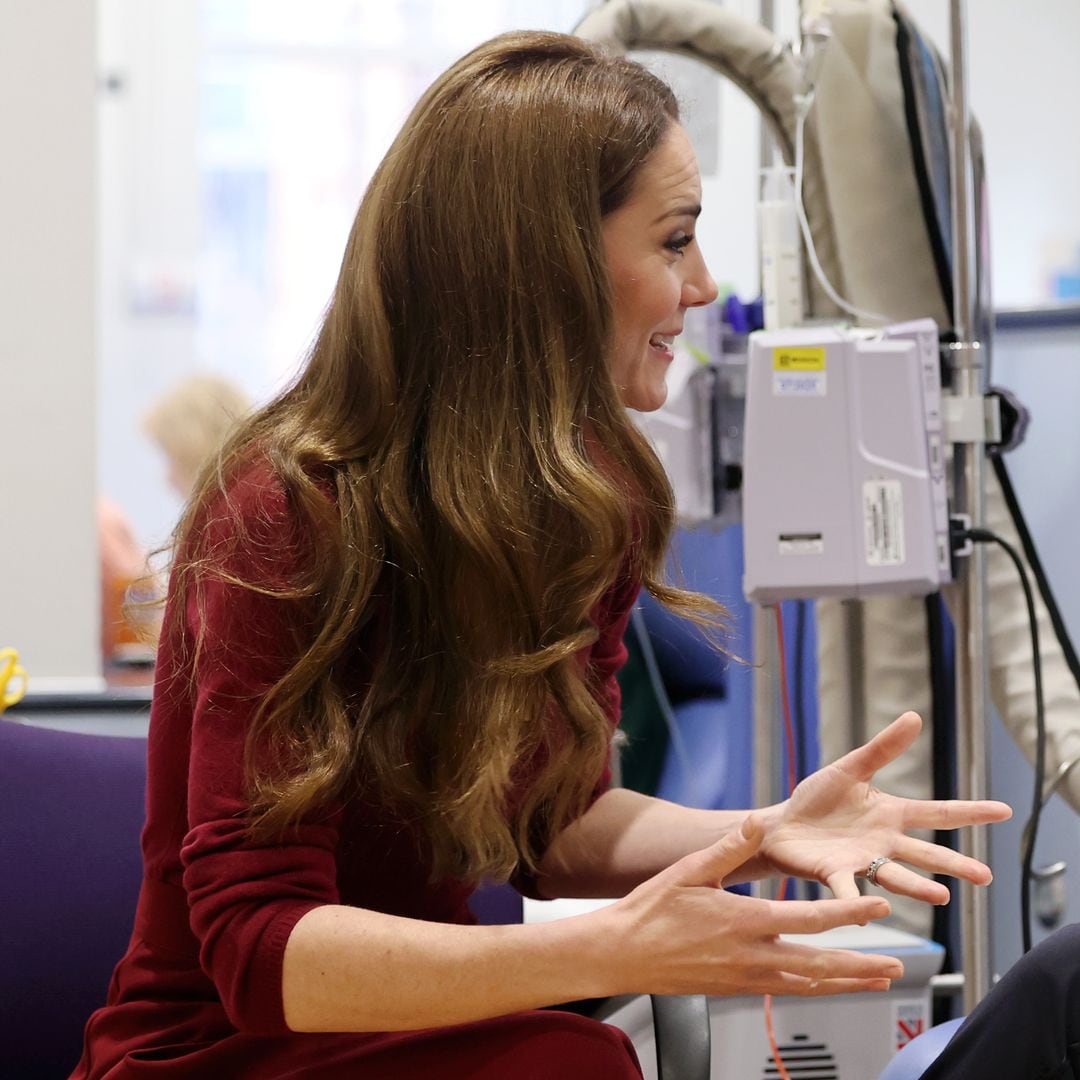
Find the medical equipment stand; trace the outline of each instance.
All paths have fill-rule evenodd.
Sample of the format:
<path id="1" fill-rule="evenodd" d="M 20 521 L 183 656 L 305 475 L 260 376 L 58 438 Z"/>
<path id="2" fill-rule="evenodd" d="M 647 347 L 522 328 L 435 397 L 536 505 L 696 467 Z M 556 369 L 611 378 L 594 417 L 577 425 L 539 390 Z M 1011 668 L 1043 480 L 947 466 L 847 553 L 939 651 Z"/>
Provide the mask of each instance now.
<path id="1" fill-rule="evenodd" d="M 984 519 L 985 410 L 985 350 L 975 338 L 975 256 L 967 67 L 966 14 L 964 0 L 950 0 L 950 114 L 954 313 L 955 342 L 950 346 L 953 400 L 947 404 L 963 434 L 954 441 L 954 512 L 977 525 Z M 986 565 L 982 545 L 975 544 L 967 559 L 960 560 L 958 578 L 952 587 L 956 637 L 956 712 L 958 763 L 958 796 L 963 799 L 986 799 L 989 773 L 987 636 L 985 603 Z M 774 802 L 779 793 L 779 757 L 774 735 L 777 712 L 777 690 L 769 612 L 756 604 L 753 609 L 753 653 L 757 666 L 754 682 L 754 713 L 755 805 Z M 989 897 L 987 889 L 959 883 L 962 960 L 965 972 L 964 1009 L 968 1014 L 991 989 Z M 963 853 L 985 863 L 989 853 L 986 826 L 965 829 L 959 844 Z M 849 637 L 858 633 L 857 627 L 849 627 Z"/>
<path id="2" fill-rule="evenodd" d="M 975 262 L 970 149 L 970 118 L 968 96 L 965 0 L 950 0 L 950 115 L 954 317 L 955 342 L 950 349 L 955 405 L 982 416 L 986 377 L 982 347 L 975 337 L 974 314 Z M 958 794 L 961 799 L 985 799 L 989 771 L 987 707 L 988 697 L 987 642 L 985 600 L 986 566 L 982 545 L 975 544 L 966 560 L 961 560 L 953 610 L 956 623 L 956 712 L 958 760 Z M 964 1010 L 969 1014 L 991 987 L 988 890 L 960 882 L 962 960 L 965 973 Z M 985 421 L 981 435 L 955 444 L 954 460 L 955 478 L 954 509 L 978 525 L 984 518 Z M 989 860 L 986 826 L 966 829 L 959 844 L 963 853 L 985 863 Z"/>

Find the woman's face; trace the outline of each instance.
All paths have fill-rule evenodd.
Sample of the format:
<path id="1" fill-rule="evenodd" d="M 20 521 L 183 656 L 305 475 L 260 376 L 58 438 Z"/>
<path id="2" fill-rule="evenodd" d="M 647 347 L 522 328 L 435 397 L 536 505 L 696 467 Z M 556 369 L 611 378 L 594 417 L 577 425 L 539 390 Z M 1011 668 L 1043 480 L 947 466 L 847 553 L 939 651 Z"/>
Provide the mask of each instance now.
<path id="1" fill-rule="evenodd" d="M 695 153 L 683 128 L 674 122 L 660 144 L 636 175 L 628 200 L 604 218 L 602 229 L 607 264 L 613 292 L 614 340 L 612 375 L 625 406 L 642 412 L 661 408 L 667 396 L 666 373 L 674 357 L 672 339 L 682 331 L 686 308 L 711 303 L 718 293 L 693 236 L 700 209 L 701 185 Z"/>

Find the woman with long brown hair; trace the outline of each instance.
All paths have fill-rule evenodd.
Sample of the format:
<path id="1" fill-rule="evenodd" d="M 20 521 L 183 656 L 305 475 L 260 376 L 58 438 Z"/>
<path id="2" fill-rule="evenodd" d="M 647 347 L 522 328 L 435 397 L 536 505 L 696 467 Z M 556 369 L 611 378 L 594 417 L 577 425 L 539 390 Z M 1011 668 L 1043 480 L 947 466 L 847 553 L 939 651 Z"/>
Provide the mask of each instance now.
<path id="1" fill-rule="evenodd" d="M 901 971 L 895 959 L 783 944 L 776 935 L 866 921 L 888 913 L 883 897 L 860 897 L 854 880 L 882 855 L 983 883 L 990 874 L 980 863 L 907 837 L 903 830 L 1000 820 L 1002 804 L 915 804 L 871 788 L 872 773 L 910 744 L 920 725 L 912 715 L 804 783 L 791 801 L 756 813 L 691 810 L 610 787 L 606 765 L 619 705 L 616 677 L 628 615 L 642 585 L 667 605 L 715 626 L 723 612 L 660 579 L 673 519 L 672 496 L 659 462 L 624 410 L 657 408 L 685 310 L 717 295 L 692 234 L 702 198 L 697 166 L 669 89 L 641 67 L 562 34 L 520 33 L 491 40 L 455 64 L 421 99 L 375 175 L 358 211 L 335 292 L 307 365 L 293 386 L 244 423 L 202 478 L 179 526 L 151 720 L 144 881 L 130 949 L 116 970 L 106 1006 L 91 1017 L 78 1077 L 507 1077 L 638 1077 L 633 1050 L 616 1030 L 541 1005 L 624 992 L 772 992 L 810 994 L 882 989 Z M 472 926 L 465 902 L 481 877 L 512 881 L 540 896 L 623 896 L 601 912 L 542 926 Z M 779 904 L 732 895 L 721 884 L 780 871 L 824 881 L 836 899 Z M 877 862 L 873 876 L 885 888 L 943 903 L 948 891 L 896 862 Z"/>

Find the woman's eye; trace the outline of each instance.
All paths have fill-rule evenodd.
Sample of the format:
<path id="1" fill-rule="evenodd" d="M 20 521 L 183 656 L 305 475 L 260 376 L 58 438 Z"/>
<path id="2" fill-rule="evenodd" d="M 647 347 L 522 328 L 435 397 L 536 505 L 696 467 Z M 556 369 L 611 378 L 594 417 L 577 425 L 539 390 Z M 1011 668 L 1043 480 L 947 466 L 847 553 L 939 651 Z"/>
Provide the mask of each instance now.
<path id="1" fill-rule="evenodd" d="M 668 249 L 680 255 L 684 249 L 693 241 L 694 236 L 685 234 L 669 240 L 663 245 Z"/>

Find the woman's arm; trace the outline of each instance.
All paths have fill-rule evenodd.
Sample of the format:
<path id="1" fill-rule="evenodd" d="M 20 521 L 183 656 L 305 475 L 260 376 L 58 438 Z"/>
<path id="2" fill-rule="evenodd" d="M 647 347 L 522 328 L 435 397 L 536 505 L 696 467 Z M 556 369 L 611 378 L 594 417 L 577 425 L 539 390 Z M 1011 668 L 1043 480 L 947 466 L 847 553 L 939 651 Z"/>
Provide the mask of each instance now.
<path id="1" fill-rule="evenodd" d="M 316 907 L 298 920 L 286 944 L 282 974 L 282 993 L 286 1025 L 296 1031 L 408 1030 L 469 1022 L 577 998 L 629 993 L 786 993 L 808 995 L 885 989 L 903 968 L 894 958 L 789 944 L 778 939 L 780 933 L 808 933 L 882 917 L 890 909 L 883 898 L 781 903 L 736 896 L 717 887 L 734 868 L 750 861 L 762 839 L 761 824 L 753 816 L 721 842 L 677 862 L 610 907 L 589 914 L 534 926 L 474 927 L 429 923 L 338 905 Z"/>
<path id="2" fill-rule="evenodd" d="M 612 789 L 603 794 L 585 813 L 555 838 L 542 859 L 536 879 L 540 893 L 546 898 L 567 897 L 621 897 L 683 856 L 710 846 L 740 827 L 750 812 L 694 809 L 624 789 Z M 770 872 L 760 857 L 738 869 L 728 883 L 750 880 Z M 779 819 L 783 805 L 756 811 L 768 835 Z"/>
<path id="3" fill-rule="evenodd" d="M 726 884 L 773 874 L 807 878 L 827 885 L 836 896 L 857 897 L 856 877 L 879 855 L 890 859 L 877 874 L 877 883 L 885 889 L 932 903 L 947 903 L 948 888 L 907 868 L 914 867 L 930 874 L 945 874 L 986 885 L 992 877 L 986 865 L 943 847 L 907 836 L 914 829 L 949 829 L 1004 820 L 1012 813 L 1004 803 L 898 799 L 871 785 L 874 773 L 904 752 L 916 738 L 922 723 L 915 713 L 906 713 L 872 740 L 805 779 L 786 802 L 755 812 L 765 830 L 762 844 L 745 863 L 731 868 Z M 607 792 L 554 840 L 542 860 L 536 883 L 544 896 L 620 896 L 663 867 L 735 830 L 748 812 L 696 810 L 618 789 Z"/>
<path id="4" fill-rule="evenodd" d="M 357 1031 L 406 1030 L 451 1025 L 575 999 L 604 996 L 616 992 L 605 945 L 588 915 L 531 926 L 464 926 L 426 922 L 340 905 L 327 905 L 312 910 L 297 922 L 285 948 L 282 981 L 285 1023 L 294 1031 Z"/>

